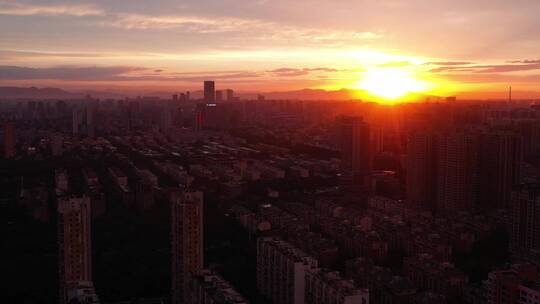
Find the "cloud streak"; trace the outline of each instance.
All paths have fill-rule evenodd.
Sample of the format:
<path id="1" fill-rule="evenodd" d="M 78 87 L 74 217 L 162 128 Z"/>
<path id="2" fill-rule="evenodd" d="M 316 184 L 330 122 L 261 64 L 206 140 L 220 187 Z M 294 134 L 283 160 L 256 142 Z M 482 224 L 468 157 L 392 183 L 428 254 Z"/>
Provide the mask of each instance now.
<path id="1" fill-rule="evenodd" d="M 0 50 L 0 59 L 4 60 L 9 59 L 31 59 L 42 58 L 46 59 L 55 58 L 101 58 L 107 56 L 104 54 L 94 53 L 72 52 L 51 52 L 29 51 L 7 50 Z"/>
<path id="2" fill-rule="evenodd" d="M 431 62 L 425 63 L 430 65 L 447 66 L 458 66 L 474 64 L 473 62 L 461 61 L 440 61 L 436 62 Z"/>
<path id="3" fill-rule="evenodd" d="M 209 18 L 194 16 L 154 16 L 138 14 L 119 14 L 111 20 L 100 22 L 101 25 L 115 27 L 130 30 L 146 30 L 155 29 L 160 30 L 171 29 L 180 30 L 184 32 L 211 33 L 219 33 L 235 31 L 252 27 L 258 27 L 265 26 L 264 22 L 237 18 Z"/>
<path id="4" fill-rule="evenodd" d="M 525 61 L 508 61 L 508 64 L 479 65 L 468 65 L 470 64 L 461 65 L 457 64 L 453 65 L 443 65 L 436 68 L 431 69 L 430 72 L 434 73 L 451 72 L 469 72 L 482 74 L 483 73 L 499 73 L 520 72 L 536 70 L 540 70 L 540 61 L 530 60 Z"/>
<path id="5" fill-rule="evenodd" d="M 292 77 L 303 76 L 311 74 L 313 72 L 323 72 L 327 73 L 338 72 L 339 70 L 332 68 L 319 67 L 317 68 L 282 68 L 266 71 L 269 73 L 275 76 L 282 77 Z"/>
<path id="6" fill-rule="evenodd" d="M 211 78 L 217 80 L 237 80 L 258 78 L 264 75 L 260 72 L 244 71 L 233 71 L 193 73 L 168 73 L 162 69 L 154 69 L 141 67 L 127 66 L 99 67 L 66 67 L 36 68 L 13 66 L 0 66 L 0 80 L 50 80 L 73 81 L 172 81 L 195 82 L 200 82 Z"/>
<path id="7" fill-rule="evenodd" d="M 344 31 L 287 25 L 280 24 L 275 22 L 257 19 L 221 17 L 185 16 L 168 15 L 160 16 L 137 14 L 117 14 L 105 20 L 98 21 L 98 24 L 105 27 L 109 27 L 118 28 L 126 30 L 172 30 L 186 33 L 207 34 L 237 33 L 241 34 L 239 38 L 245 40 L 247 36 L 253 41 L 267 40 L 275 42 L 316 43 L 329 45 L 336 44 L 349 43 L 357 41 L 367 41 L 381 38 L 383 34 L 367 31 Z"/>
<path id="8" fill-rule="evenodd" d="M 147 70 L 146 68 L 134 67 L 62 67 L 40 68 L 36 68 L 13 66 L 0 66 L 0 79 L 5 80 L 31 80 L 44 79 L 67 80 L 109 80 L 114 79 L 126 73 L 138 72 Z"/>
<path id="9" fill-rule="evenodd" d="M 50 16 L 55 16 L 64 15 L 81 17 L 84 16 L 102 16 L 106 13 L 104 11 L 90 4 L 78 4 L 46 5 L 35 5 L 15 3 L 14 2 L 0 1 L 0 15 L 25 16 L 33 16 L 37 15 Z"/>

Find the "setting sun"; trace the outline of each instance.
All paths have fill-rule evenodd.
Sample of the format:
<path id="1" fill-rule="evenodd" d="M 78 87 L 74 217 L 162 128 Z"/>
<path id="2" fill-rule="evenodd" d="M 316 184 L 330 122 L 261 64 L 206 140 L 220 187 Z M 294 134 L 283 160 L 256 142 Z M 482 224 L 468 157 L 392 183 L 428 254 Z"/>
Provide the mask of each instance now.
<path id="1" fill-rule="evenodd" d="M 358 83 L 358 88 L 365 90 L 370 94 L 383 99 L 392 100 L 403 97 L 410 93 L 414 93 L 423 92 L 429 89 L 429 83 L 416 79 L 412 73 L 404 69 L 395 67 L 389 68 L 374 68 L 370 69 L 366 72 Z"/>

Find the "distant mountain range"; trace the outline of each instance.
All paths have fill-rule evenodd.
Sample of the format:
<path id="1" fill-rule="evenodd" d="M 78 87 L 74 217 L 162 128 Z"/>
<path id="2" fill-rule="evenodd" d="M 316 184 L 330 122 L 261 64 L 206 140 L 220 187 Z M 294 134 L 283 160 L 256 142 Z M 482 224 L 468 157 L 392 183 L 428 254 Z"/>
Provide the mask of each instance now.
<path id="1" fill-rule="evenodd" d="M 139 95 L 160 97 L 165 99 L 170 98 L 173 92 L 160 91 L 158 92 L 149 92 L 145 94 L 124 94 L 115 92 L 91 90 L 72 92 L 57 88 L 16 87 L 0 87 L 0 100 L 5 99 L 39 99 L 43 100 L 52 99 L 81 99 L 89 95 L 94 98 L 105 99 L 121 99 L 127 97 L 135 97 Z M 264 96 L 268 100 L 347 100 L 360 99 L 365 92 L 361 90 L 355 90 L 345 89 L 330 91 L 319 89 L 304 89 L 298 90 L 278 92 L 256 93 L 239 93 L 235 95 L 245 100 L 256 99 L 259 94 Z M 191 96 L 196 99 L 202 98 L 203 92 L 199 90 L 191 92 Z M 428 97 L 435 97 L 420 94 L 416 94 L 415 99 L 422 100 Z"/>
<path id="2" fill-rule="evenodd" d="M 0 87 L 0 99 L 52 99 L 69 99 L 80 98 L 84 96 L 81 94 L 72 93 L 56 88 L 40 88 L 32 87 L 28 88 L 16 87 Z"/>
<path id="3" fill-rule="evenodd" d="M 43 100 L 52 99 L 81 99 L 88 95 L 97 98 L 107 99 L 108 98 L 124 98 L 126 95 L 107 92 L 97 91 L 91 91 L 71 92 L 57 88 L 48 88 L 26 87 L 0 87 L 0 100 L 5 99 L 39 99 Z"/>
<path id="4" fill-rule="evenodd" d="M 290 99 L 292 100 L 296 99 L 300 100 L 344 100 L 359 99 L 359 98 L 361 91 L 344 89 L 334 91 L 330 91 L 319 89 L 303 89 L 301 90 L 287 91 L 279 92 L 275 92 L 261 93 L 266 99 L 277 100 Z M 241 97 L 248 99 L 256 99 L 258 94 L 240 94 L 240 98 Z"/>

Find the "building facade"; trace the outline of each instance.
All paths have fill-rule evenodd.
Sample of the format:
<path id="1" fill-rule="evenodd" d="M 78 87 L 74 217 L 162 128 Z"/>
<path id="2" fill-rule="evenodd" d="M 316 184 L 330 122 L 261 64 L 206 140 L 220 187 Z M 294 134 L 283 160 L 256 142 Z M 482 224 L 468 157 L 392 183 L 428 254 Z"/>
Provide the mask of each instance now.
<path id="1" fill-rule="evenodd" d="M 172 259 L 171 263 L 172 271 L 172 285 L 171 296 L 173 304 L 190 303 L 190 287 L 192 275 L 198 273 L 203 267 L 203 192 L 175 192 L 171 194 L 171 239 Z"/>
<path id="2" fill-rule="evenodd" d="M 272 304 L 301 304 L 305 303 L 305 287 L 306 281 L 305 277 L 309 269 L 313 269 L 317 267 L 317 260 L 309 256 L 302 251 L 294 247 L 290 244 L 278 238 L 267 237 L 269 238 L 259 238 L 257 242 L 257 288 L 260 294 L 269 299 Z"/>
<path id="3" fill-rule="evenodd" d="M 59 298 L 62 304 L 67 303 L 68 293 L 79 288 L 81 284 L 85 283 L 92 282 L 92 266 L 91 243 L 91 205 L 89 197 L 84 196 L 82 197 L 63 197 L 58 199 L 58 245 L 59 267 L 59 287 L 60 291 Z"/>

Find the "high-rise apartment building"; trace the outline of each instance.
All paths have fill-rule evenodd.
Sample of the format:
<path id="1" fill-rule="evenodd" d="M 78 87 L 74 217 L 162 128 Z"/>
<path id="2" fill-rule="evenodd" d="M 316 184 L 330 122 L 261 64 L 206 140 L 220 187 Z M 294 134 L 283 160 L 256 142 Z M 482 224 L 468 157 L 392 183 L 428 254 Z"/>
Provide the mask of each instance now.
<path id="1" fill-rule="evenodd" d="M 306 296 L 305 301 L 306 304 L 369 304 L 369 289 L 358 288 L 354 285 L 353 281 L 342 278 L 338 272 L 332 272 L 321 269 L 311 269 L 306 272 L 306 285 L 305 292 Z"/>
<path id="2" fill-rule="evenodd" d="M 522 256 L 526 256 L 532 251 L 536 251 L 540 250 L 540 186 L 536 184 L 526 184 L 521 186 L 512 193 L 510 213 L 510 249 L 513 254 Z"/>
<path id="3" fill-rule="evenodd" d="M 163 132 L 169 129 L 172 125 L 172 121 L 173 117 L 172 118 L 173 107 L 169 104 L 165 104 L 161 107 L 160 112 L 160 119 L 159 124 L 160 128 Z"/>
<path id="4" fill-rule="evenodd" d="M 171 239 L 172 259 L 171 263 L 172 271 L 172 286 L 171 295 L 173 304 L 191 303 L 191 286 L 192 276 L 202 270 L 203 266 L 203 192 L 175 192 L 171 194 Z"/>
<path id="5" fill-rule="evenodd" d="M 361 117 L 355 117 L 343 116 L 338 118 L 337 122 L 339 147 L 342 155 L 341 160 L 343 172 L 351 175 L 353 187 L 359 187 L 367 186 L 368 182 L 368 177 L 371 172 L 372 164 L 372 153 L 370 127 Z"/>
<path id="6" fill-rule="evenodd" d="M 406 174 L 406 201 L 409 206 L 432 211 L 435 209 L 437 183 L 436 166 L 437 146 L 436 135 L 430 132 L 414 132 L 409 135 L 407 141 Z"/>
<path id="7" fill-rule="evenodd" d="M 437 158 L 437 210 L 443 212 L 473 211 L 477 208 L 478 196 L 478 151 L 479 137 L 477 133 L 466 131 L 456 131 L 441 134 L 438 139 Z"/>
<path id="8" fill-rule="evenodd" d="M 80 110 L 76 107 L 72 109 L 72 133 L 75 135 L 79 134 L 80 130 L 80 126 L 82 121 L 82 114 Z"/>
<path id="9" fill-rule="evenodd" d="M 527 304 L 540 303 L 539 299 L 540 291 L 538 287 L 539 279 L 539 275 L 538 270 L 535 265 L 529 264 L 513 264 L 510 269 L 493 271 L 488 274 L 488 278 L 485 283 L 486 291 L 486 304 Z"/>
<path id="10" fill-rule="evenodd" d="M 234 101 L 235 97 L 234 99 L 234 91 L 231 89 L 227 89 L 226 92 L 226 100 L 230 102 L 230 101 Z"/>
<path id="11" fill-rule="evenodd" d="M 215 103 L 215 82 L 213 81 L 204 81 L 204 102 L 209 103 Z"/>
<path id="12" fill-rule="evenodd" d="M 223 92 L 222 90 L 219 90 L 215 91 L 216 96 L 215 100 L 216 98 L 216 102 L 220 102 L 223 101 Z"/>
<path id="13" fill-rule="evenodd" d="M 242 295 L 238 293 L 230 283 L 225 280 L 217 273 L 213 271 L 205 269 L 193 276 L 192 284 L 193 288 L 191 295 L 191 303 L 196 304 L 247 304 L 249 303 Z"/>
<path id="14" fill-rule="evenodd" d="M 91 205 L 89 197 L 84 196 L 82 197 L 63 197 L 58 199 L 58 245 L 59 267 L 59 288 L 60 292 L 59 297 L 61 304 L 67 303 L 69 293 L 92 281 L 91 234 Z"/>
<path id="15" fill-rule="evenodd" d="M 317 266 L 317 260 L 309 256 L 305 253 L 286 242 L 277 238 L 259 238 L 257 242 L 257 288 L 260 294 L 270 299 L 272 304 L 305 304 L 305 299 L 306 274 L 309 269 L 315 269 Z"/>
<path id="16" fill-rule="evenodd" d="M 56 134 L 52 136 L 51 141 L 51 152 L 53 156 L 61 156 L 63 152 L 63 143 L 64 139 L 62 135 L 60 134 Z"/>
<path id="17" fill-rule="evenodd" d="M 482 209 L 508 208 L 509 206 L 512 188 L 520 183 L 521 175 L 521 164 L 523 159 L 522 142 L 522 137 L 514 132 L 504 131 L 490 131 L 481 135 L 480 140 L 479 151 L 480 155 L 479 160 L 479 198 Z"/>
<path id="18" fill-rule="evenodd" d="M 85 105 L 76 105 L 72 110 L 72 133 L 75 135 L 82 134 L 86 136 L 93 137 L 95 134 L 95 104 L 88 103 Z"/>
<path id="19" fill-rule="evenodd" d="M 4 125 L 4 157 L 7 158 L 11 158 L 15 156 L 15 128 L 12 122 L 6 122 Z"/>

